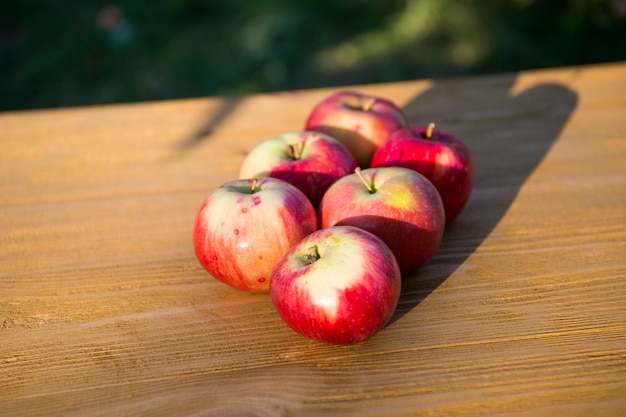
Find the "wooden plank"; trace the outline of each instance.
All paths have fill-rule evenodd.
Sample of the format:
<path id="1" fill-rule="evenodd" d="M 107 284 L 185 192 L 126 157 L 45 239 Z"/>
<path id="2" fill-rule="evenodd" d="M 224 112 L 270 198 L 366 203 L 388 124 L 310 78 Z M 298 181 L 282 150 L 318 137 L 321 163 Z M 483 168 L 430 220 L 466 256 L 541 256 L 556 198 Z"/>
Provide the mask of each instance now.
<path id="1" fill-rule="evenodd" d="M 619 415 L 626 405 L 626 63 L 458 79 L 414 81 L 351 87 L 391 99 L 402 105 L 412 125 L 432 122 L 464 139 L 477 159 L 475 190 L 462 216 L 448 229 L 436 258 L 404 281 L 400 305 L 391 323 L 372 339 L 355 346 L 328 346 L 298 336 L 278 318 L 267 295 L 244 294 L 215 281 L 197 264 L 191 244 L 193 220 L 200 203 L 214 188 L 235 177 L 245 154 L 263 139 L 301 128 L 310 109 L 333 89 L 301 91 L 230 98 L 214 98 L 0 114 L 0 415 L 101 416 L 426 415 Z"/>

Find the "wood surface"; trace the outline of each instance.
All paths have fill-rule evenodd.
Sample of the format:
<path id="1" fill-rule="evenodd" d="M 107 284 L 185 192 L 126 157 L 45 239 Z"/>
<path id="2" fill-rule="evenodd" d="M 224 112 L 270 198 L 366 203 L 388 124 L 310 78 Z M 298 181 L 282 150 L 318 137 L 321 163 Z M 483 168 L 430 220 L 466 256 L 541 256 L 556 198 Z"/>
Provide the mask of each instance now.
<path id="1" fill-rule="evenodd" d="M 190 239 L 194 217 L 203 199 L 221 184 L 236 177 L 244 155 L 265 138 L 301 128 L 311 108 L 335 88 L 245 96 L 2 113 L 0 117 L 0 416 L 525 416 L 623 416 L 626 411 L 626 62 L 458 79 L 426 80 L 349 87 L 391 99 L 403 107 L 412 125 L 433 123 L 464 139 L 476 159 L 476 179 L 472 196 L 462 215 L 447 230 L 439 252 L 429 264 L 404 280 L 400 305 L 390 324 L 372 339 L 353 346 L 324 345 L 297 335 L 280 320 L 267 294 L 251 295 L 229 288 L 204 272 L 195 257 Z"/>

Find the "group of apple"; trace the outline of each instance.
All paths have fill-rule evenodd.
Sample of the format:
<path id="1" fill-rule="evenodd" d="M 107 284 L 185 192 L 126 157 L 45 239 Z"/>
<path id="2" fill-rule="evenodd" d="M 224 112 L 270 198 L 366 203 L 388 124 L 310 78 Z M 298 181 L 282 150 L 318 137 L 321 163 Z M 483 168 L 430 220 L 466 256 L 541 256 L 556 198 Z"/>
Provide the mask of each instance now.
<path id="1" fill-rule="evenodd" d="M 363 341 L 381 330 L 390 319 L 398 304 L 402 278 L 430 260 L 439 248 L 445 227 L 459 215 L 470 195 L 474 174 L 474 163 L 469 150 L 458 138 L 434 128 L 434 124 L 410 127 L 402 110 L 390 100 L 350 91 L 342 91 L 329 96 L 314 107 L 302 131 L 289 132 L 262 142 L 245 157 L 237 179 L 224 184 L 206 198 L 196 216 L 193 235 L 194 249 L 200 264 L 215 278 L 244 292 L 268 292 L 279 315 L 296 332 L 319 341 L 338 344 L 351 344 Z"/>

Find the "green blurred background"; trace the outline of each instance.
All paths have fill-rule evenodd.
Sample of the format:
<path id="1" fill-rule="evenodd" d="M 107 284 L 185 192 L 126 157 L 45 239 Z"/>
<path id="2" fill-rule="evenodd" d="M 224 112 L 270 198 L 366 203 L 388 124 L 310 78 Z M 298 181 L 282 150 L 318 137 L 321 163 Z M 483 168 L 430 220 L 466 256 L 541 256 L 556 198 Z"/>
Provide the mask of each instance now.
<path id="1" fill-rule="evenodd" d="M 317 87 L 517 71 L 527 69 L 626 60 L 626 7 L 624 0 L 472 0 L 462 1 L 440 0 L 183 0 L 139 1 L 3 0 L 0 6 L 0 110 L 28 109 L 167 99 L 216 95 L 232 95 Z"/>

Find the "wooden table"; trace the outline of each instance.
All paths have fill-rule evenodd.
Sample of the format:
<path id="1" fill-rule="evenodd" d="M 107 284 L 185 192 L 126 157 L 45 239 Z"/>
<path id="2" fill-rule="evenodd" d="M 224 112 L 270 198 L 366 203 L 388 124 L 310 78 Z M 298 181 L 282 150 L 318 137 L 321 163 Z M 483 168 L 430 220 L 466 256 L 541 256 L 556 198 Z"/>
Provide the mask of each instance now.
<path id="1" fill-rule="evenodd" d="M 424 80 L 352 87 L 360 91 L 389 98 L 403 107 L 412 125 L 430 122 L 463 138 L 475 156 L 477 168 L 474 192 L 461 217 L 447 230 L 440 251 L 429 264 L 404 280 L 400 305 L 390 324 L 372 339 L 353 346 L 324 345 L 297 335 L 280 320 L 267 295 L 250 295 L 230 288 L 208 275 L 196 261 L 191 242 L 193 220 L 202 200 L 222 183 L 235 178 L 245 154 L 264 139 L 302 127 L 310 109 L 333 90 L 323 89 L 231 98 L 207 98 L 148 103 L 4 113 L 0 117 L 0 416 L 376 416 L 399 415 L 502 416 L 625 415 L 626 409 L 626 62 L 462 79 Z"/>

